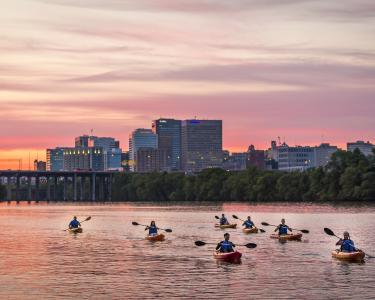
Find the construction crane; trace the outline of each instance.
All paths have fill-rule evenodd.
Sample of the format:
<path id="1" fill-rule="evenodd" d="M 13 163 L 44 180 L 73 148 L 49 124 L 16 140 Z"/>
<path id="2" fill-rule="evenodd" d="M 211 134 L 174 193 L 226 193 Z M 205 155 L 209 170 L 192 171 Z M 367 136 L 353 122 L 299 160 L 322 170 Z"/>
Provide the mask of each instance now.
<path id="1" fill-rule="evenodd" d="M 7 165 L 11 164 L 18 163 L 18 170 L 21 170 L 22 168 L 22 159 L 18 158 L 13 159 L 7 158 L 5 159 L 0 159 L 0 163 L 3 163 L 7 164 Z M 1 164 L 0 165 L 0 170 L 1 168 Z"/>

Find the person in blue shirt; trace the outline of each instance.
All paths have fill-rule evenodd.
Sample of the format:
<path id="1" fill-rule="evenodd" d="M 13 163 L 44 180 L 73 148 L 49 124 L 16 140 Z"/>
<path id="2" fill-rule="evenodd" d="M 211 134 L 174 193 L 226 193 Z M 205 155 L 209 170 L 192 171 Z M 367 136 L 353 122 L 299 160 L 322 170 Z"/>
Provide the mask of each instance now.
<path id="1" fill-rule="evenodd" d="M 81 227 L 81 225 L 79 221 L 78 221 L 76 216 L 74 216 L 72 221 L 69 224 L 69 229 L 73 229 L 76 228 Z"/>
<path id="2" fill-rule="evenodd" d="M 242 225 L 243 227 L 244 225 L 246 229 L 250 229 L 256 226 L 254 224 L 252 221 L 250 216 L 249 215 Z"/>
<path id="3" fill-rule="evenodd" d="M 223 213 L 222 216 L 220 219 L 220 225 L 229 225 L 229 223 L 227 219 Z"/>
<path id="4" fill-rule="evenodd" d="M 149 235 L 152 236 L 156 236 L 158 233 L 158 229 L 160 229 L 156 226 L 155 221 L 151 221 L 150 225 L 148 226 L 146 226 L 145 230 L 149 230 Z"/>
<path id="5" fill-rule="evenodd" d="M 287 235 L 288 233 L 288 229 L 291 233 L 292 231 L 292 229 L 288 226 L 285 224 L 285 219 L 283 219 L 285 218 L 281 219 L 281 224 L 276 227 L 275 232 L 278 231 L 278 234 L 281 235 Z"/>
<path id="6" fill-rule="evenodd" d="M 224 240 L 217 244 L 216 250 L 220 251 L 222 253 L 234 252 L 234 249 L 235 245 L 231 242 L 229 241 L 230 235 L 229 233 L 225 233 L 224 236 Z"/>
<path id="7" fill-rule="evenodd" d="M 352 252 L 359 251 L 355 248 L 354 243 L 350 238 L 350 236 L 348 232 L 346 231 L 342 234 L 344 235 L 344 239 L 340 239 L 336 244 L 341 246 L 340 249 L 341 252 Z"/>

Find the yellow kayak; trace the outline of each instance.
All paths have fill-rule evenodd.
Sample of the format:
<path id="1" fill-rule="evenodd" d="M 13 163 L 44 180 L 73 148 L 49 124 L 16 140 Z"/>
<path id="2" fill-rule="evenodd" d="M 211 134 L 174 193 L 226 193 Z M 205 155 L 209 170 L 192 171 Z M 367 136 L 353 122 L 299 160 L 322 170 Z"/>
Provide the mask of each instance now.
<path id="1" fill-rule="evenodd" d="M 283 235 L 275 234 L 271 234 L 271 236 L 270 237 L 274 239 L 278 239 L 282 241 L 287 240 L 301 240 L 302 236 L 301 232 L 296 234 L 287 234 Z"/>
<path id="2" fill-rule="evenodd" d="M 256 227 L 252 227 L 254 228 L 244 228 L 242 229 L 243 233 L 248 234 L 254 233 L 258 233 L 258 228 Z"/>
<path id="3" fill-rule="evenodd" d="M 332 256 L 333 257 L 340 260 L 351 261 L 355 261 L 359 262 L 364 260 L 365 254 L 365 253 L 361 251 L 349 252 L 340 252 L 339 250 L 335 250 L 331 252 Z"/>
<path id="4" fill-rule="evenodd" d="M 161 234 L 156 234 L 158 235 L 150 235 L 146 236 L 146 239 L 150 241 L 164 241 L 165 239 L 165 235 Z"/>

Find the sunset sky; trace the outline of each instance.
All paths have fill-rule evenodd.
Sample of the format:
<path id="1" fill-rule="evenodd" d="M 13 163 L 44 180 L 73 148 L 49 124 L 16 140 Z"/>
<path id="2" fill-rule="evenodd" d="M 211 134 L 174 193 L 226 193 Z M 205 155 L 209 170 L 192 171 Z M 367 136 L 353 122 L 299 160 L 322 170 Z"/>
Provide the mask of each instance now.
<path id="1" fill-rule="evenodd" d="M 23 158 L 23 168 L 28 168 L 28 152 L 44 160 L 46 147 L 73 146 L 74 137 L 94 130 L 94 135 L 115 137 L 120 140 L 123 150 L 128 148 L 128 135 L 135 128 L 150 128 L 152 119 L 161 117 L 222 119 L 224 128 L 224 148 L 233 151 L 244 151 L 251 142 L 258 148 L 265 148 L 279 136 L 291 145 L 300 144 L 316 145 L 323 141 L 344 147 L 346 142 L 360 139 L 375 142 L 375 0 L 353 0 L 148 0 L 3 0 L 0 11 L 0 158 Z M 7 167 L 0 160 L 0 169 Z"/>

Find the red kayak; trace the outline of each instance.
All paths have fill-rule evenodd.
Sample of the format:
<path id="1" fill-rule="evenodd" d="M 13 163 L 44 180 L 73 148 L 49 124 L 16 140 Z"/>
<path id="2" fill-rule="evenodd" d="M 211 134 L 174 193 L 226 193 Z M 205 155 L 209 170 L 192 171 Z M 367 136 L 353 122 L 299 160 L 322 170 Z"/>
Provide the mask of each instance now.
<path id="1" fill-rule="evenodd" d="M 232 262 L 236 262 L 240 261 L 240 259 L 242 255 L 242 253 L 238 252 L 238 251 L 226 253 L 222 253 L 217 251 L 215 251 L 213 255 L 214 255 L 214 258 L 221 261 Z"/>

